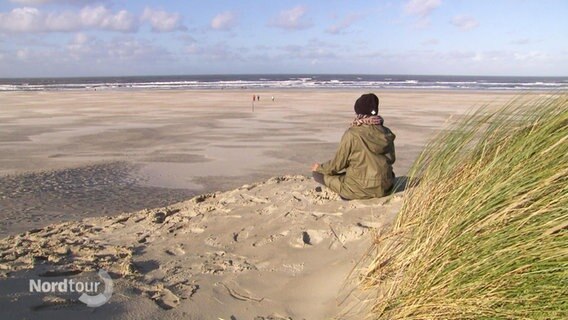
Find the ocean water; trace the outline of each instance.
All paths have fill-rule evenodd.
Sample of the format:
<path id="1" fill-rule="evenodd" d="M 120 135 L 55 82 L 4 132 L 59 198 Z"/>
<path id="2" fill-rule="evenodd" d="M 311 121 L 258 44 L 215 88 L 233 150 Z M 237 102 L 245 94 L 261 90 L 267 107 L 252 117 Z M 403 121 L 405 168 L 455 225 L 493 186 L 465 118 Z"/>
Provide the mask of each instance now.
<path id="1" fill-rule="evenodd" d="M 270 74 L 256 75 L 198 75 L 176 76 L 142 76 L 108 77 L 45 78 L 0 79 L 0 91 L 47 91 L 70 90 L 121 90 L 154 89 L 168 90 L 181 89 L 284 89 L 320 88 L 335 89 L 408 89 L 449 90 L 511 90 L 522 91 L 531 90 L 560 91 L 568 90 L 568 77 L 507 77 L 485 76 L 438 76 L 416 75 L 357 75 L 335 74 L 318 75 L 304 74 L 274 75 Z"/>

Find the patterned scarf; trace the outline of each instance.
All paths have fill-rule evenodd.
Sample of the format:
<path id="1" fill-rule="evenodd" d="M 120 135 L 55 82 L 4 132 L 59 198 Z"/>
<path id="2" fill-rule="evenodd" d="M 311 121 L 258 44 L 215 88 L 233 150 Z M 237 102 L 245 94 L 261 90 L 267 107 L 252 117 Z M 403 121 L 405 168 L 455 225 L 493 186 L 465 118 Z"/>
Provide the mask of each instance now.
<path id="1" fill-rule="evenodd" d="M 378 125 L 382 126 L 384 122 L 384 119 L 380 116 L 379 115 L 375 116 L 364 115 L 358 114 L 351 124 L 352 127 L 364 125 Z"/>

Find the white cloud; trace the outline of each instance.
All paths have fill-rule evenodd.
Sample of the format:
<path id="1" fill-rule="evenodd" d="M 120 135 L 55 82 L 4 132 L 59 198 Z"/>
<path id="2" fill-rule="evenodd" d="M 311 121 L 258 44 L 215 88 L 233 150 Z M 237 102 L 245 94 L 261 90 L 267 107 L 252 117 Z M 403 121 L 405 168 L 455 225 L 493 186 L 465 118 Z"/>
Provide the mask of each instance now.
<path id="1" fill-rule="evenodd" d="M 430 26 L 430 16 L 434 10 L 440 6 L 442 2 L 441 0 L 411 0 L 405 4 L 404 9 L 405 13 L 409 15 L 416 16 L 418 19 L 415 24 L 414 27 L 421 29 L 423 29 Z"/>
<path id="2" fill-rule="evenodd" d="M 126 32 L 135 30 L 138 27 L 135 16 L 126 10 L 122 10 L 114 14 L 104 6 L 97 6 L 95 7 L 86 7 L 81 10 L 79 15 L 80 19 L 81 27 L 87 27 Z"/>
<path id="3" fill-rule="evenodd" d="M 77 33 L 69 43 L 66 48 L 68 53 L 72 59 L 76 60 L 80 60 L 87 57 L 92 53 L 96 51 L 95 40 L 87 35 L 83 33 Z"/>
<path id="4" fill-rule="evenodd" d="M 121 35 L 108 40 L 100 39 L 92 35 L 79 32 L 70 36 L 67 45 L 53 44 L 49 46 L 30 46 L 26 45 L 6 51 L 0 51 L 4 56 L 4 61 L 0 65 L 0 70 L 2 75 L 13 77 L 32 76 L 40 77 L 51 76 L 106 75 L 126 75 L 138 72 L 142 74 L 159 73 L 160 67 L 174 65 L 177 57 L 153 41 L 146 39 L 142 39 L 129 35 Z"/>
<path id="5" fill-rule="evenodd" d="M 168 32 L 182 30 L 186 30 L 186 27 L 182 23 L 181 15 L 178 13 L 171 13 L 161 10 L 157 10 L 146 7 L 142 15 L 141 20 L 149 22 L 152 27 L 152 31 L 159 32 Z"/>
<path id="6" fill-rule="evenodd" d="M 305 16 L 307 11 L 306 7 L 302 6 L 297 6 L 292 9 L 281 11 L 278 16 L 274 17 L 268 24 L 269 26 L 292 30 L 297 30 L 306 29 L 312 26 L 312 24 Z"/>
<path id="7" fill-rule="evenodd" d="M 32 32 L 36 31 L 41 30 L 39 21 L 44 19 L 42 15 L 38 9 L 25 7 L 23 8 L 18 8 L 14 9 L 9 13 L 0 13 L 0 30 L 7 31 L 20 32 L 24 32 L 28 30 L 32 31 Z"/>
<path id="8" fill-rule="evenodd" d="M 329 33 L 334 34 L 338 34 L 344 31 L 350 27 L 350 26 L 361 18 L 361 14 L 352 14 L 347 16 L 339 22 L 327 28 L 326 32 Z"/>
<path id="9" fill-rule="evenodd" d="M 62 58 L 70 58 L 76 61 L 80 61 L 84 62 L 97 60 L 98 61 L 111 61 L 118 60 L 130 62 L 143 61 L 154 61 L 163 59 L 171 55 L 168 51 L 147 41 L 130 36 L 124 36 L 105 41 L 83 33 L 76 33 L 65 48 L 65 51 L 60 54 Z"/>
<path id="10" fill-rule="evenodd" d="M 226 11 L 221 13 L 214 17 L 212 21 L 211 22 L 211 28 L 218 30 L 228 30 L 236 26 L 237 22 L 237 18 L 235 14 L 234 13 L 230 11 Z"/>
<path id="11" fill-rule="evenodd" d="M 440 6 L 442 2 L 441 0 L 411 0 L 404 5 L 404 10 L 407 14 L 414 15 L 418 16 L 422 18 L 429 16 L 433 10 Z"/>
<path id="12" fill-rule="evenodd" d="M 122 10 L 115 13 L 100 5 L 95 7 L 86 7 L 78 11 L 65 11 L 58 13 L 46 13 L 42 12 L 36 8 L 25 7 L 21 8 L 16 8 L 7 13 L 0 13 L 0 31 L 17 33 L 52 32 L 66 32 L 77 31 L 90 28 L 126 32 L 135 31 L 138 27 L 137 22 L 134 16 L 126 10 Z"/>
<path id="13" fill-rule="evenodd" d="M 10 0 L 10 2 L 26 5 L 39 5 L 50 2 L 52 0 Z"/>
<path id="14" fill-rule="evenodd" d="M 51 3 L 60 3 L 67 4 L 84 5 L 90 3 L 95 3 L 106 2 L 106 0 L 10 0 L 10 2 L 16 3 L 22 5 L 41 5 Z"/>
<path id="15" fill-rule="evenodd" d="M 10 2 L 15 3 L 22 5 L 40 5 L 45 4 L 51 2 L 53 2 L 53 0 L 9 0 Z"/>
<path id="16" fill-rule="evenodd" d="M 451 23 L 456 27 L 463 31 L 468 31 L 475 28 L 479 26 L 479 22 L 474 18 L 470 16 L 464 15 L 459 15 L 452 18 Z"/>

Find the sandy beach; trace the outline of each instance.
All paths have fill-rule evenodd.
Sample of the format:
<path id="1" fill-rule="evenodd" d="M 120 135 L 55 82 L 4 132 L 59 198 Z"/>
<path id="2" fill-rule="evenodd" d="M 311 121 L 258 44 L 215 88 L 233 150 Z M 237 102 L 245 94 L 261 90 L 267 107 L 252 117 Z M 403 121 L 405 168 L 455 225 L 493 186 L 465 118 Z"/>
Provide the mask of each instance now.
<path id="1" fill-rule="evenodd" d="M 0 238 L 0 284 L 0 307 L 8 318 L 98 318 L 131 319 L 149 318 L 172 319 L 327 319 L 344 312 L 342 319 L 361 319 L 356 306 L 357 294 L 347 296 L 352 284 L 344 282 L 370 244 L 373 235 L 387 230 L 399 208 L 404 189 L 386 198 L 361 201 L 344 201 L 308 178 L 310 163 L 331 159 L 340 138 L 353 116 L 353 103 L 363 92 L 359 90 L 197 90 L 31 92 L 0 93 Z M 483 105 L 500 106 L 518 95 L 514 92 L 463 91 L 401 91 L 374 91 L 380 97 L 380 113 L 397 137 L 395 141 L 397 157 L 394 169 L 401 182 L 427 141 L 448 122 Z M 54 279 L 83 276 L 101 269 L 108 271 L 115 283 L 112 300 L 94 310 L 77 301 L 77 296 L 29 293 L 27 280 L 35 278 Z M 252 94 L 260 94 L 252 113 Z M 533 98 L 539 93 L 524 94 Z"/>
<path id="2" fill-rule="evenodd" d="M 2 212 L 0 235 L 13 234 L 54 222 L 121 213 L 162 206 L 181 201 L 198 194 L 235 188 L 241 185 L 283 174 L 307 174 L 311 163 L 328 159 L 334 154 L 338 142 L 352 117 L 352 102 L 360 95 L 360 91 L 288 90 L 260 92 L 262 100 L 255 102 L 255 113 L 251 112 L 251 91 L 218 91 L 33 92 L 3 93 L 0 97 L 2 108 L 0 123 L 0 205 Z M 395 168 L 397 174 L 404 175 L 426 141 L 452 115 L 458 115 L 476 106 L 507 101 L 515 94 L 476 93 L 391 91 L 378 93 L 381 98 L 381 112 L 397 136 L 397 161 Z"/>

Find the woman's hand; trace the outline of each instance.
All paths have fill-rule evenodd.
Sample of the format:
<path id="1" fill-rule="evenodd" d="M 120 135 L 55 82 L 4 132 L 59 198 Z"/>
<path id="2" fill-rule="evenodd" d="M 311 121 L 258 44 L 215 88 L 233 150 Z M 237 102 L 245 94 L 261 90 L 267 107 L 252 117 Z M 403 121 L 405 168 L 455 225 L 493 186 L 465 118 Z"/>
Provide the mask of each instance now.
<path id="1" fill-rule="evenodd" d="M 312 165 L 311 170 L 312 172 L 317 171 L 318 167 L 319 169 L 320 164 L 319 163 L 315 163 L 313 164 Z"/>

